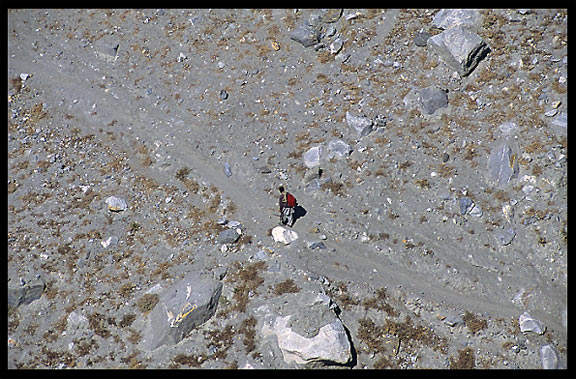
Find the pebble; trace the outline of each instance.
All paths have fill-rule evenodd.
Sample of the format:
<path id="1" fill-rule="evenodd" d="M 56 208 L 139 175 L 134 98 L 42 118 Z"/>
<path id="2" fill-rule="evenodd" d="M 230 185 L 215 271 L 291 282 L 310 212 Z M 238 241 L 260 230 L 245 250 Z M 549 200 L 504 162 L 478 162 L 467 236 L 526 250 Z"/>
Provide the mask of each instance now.
<path id="1" fill-rule="evenodd" d="M 109 196 L 105 201 L 108 206 L 108 210 L 115 212 L 119 212 L 123 211 L 127 209 L 127 204 L 125 200 L 121 198 L 114 196 Z"/>

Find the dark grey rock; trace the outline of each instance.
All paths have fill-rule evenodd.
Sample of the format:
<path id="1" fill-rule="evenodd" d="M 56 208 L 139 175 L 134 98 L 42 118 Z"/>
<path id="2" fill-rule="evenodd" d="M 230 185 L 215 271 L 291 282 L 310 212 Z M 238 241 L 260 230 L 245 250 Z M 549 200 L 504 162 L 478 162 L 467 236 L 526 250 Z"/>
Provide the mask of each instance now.
<path id="1" fill-rule="evenodd" d="M 321 241 L 317 241 L 319 242 L 313 242 L 308 245 L 308 248 L 312 250 L 317 249 L 326 249 L 326 248 L 325 244 Z"/>
<path id="2" fill-rule="evenodd" d="M 218 243 L 221 244 L 229 244 L 234 243 L 239 239 L 240 235 L 235 229 L 228 229 L 219 233 L 218 238 Z"/>
<path id="3" fill-rule="evenodd" d="M 12 287 L 8 287 L 8 305 L 16 308 L 22 305 L 27 305 L 40 298 L 45 288 L 45 284 L 41 281 L 35 281 L 35 282 L 19 287 L 14 288 Z"/>
<path id="4" fill-rule="evenodd" d="M 430 33 L 426 32 L 417 32 L 413 40 L 414 44 L 419 47 L 423 47 L 427 46 L 427 42 L 430 37 L 432 36 Z"/>
<path id="5" fill-rule="evenodd" d="M 149 315 L 145 323 L 144 337 L 142 342 L 144 349 L 152 351 L 163 345 L 175 345 L 188 335 L 190 331 L 209 320 L 215 313 L 222 289 L 222 283 L 209 277 L 193 272 L 164 292 L 160 297 L 159 301 Z"/>
<path id="6" fill-rule="evenodd" d="M 295 41 L 300 43 L 305 47 L 309 47 L 314 45 L 319 42 L 320 35 L 320 31 L 316 28 L 308 24 L 304 23 L 296 27 L 290 34 L 290 38 Z"/>
<path id="7" fill-rule="evenodd" d="M 419 101 L 424 111 L 428 114 L 433 114 L 437 109 L 448 106 L 448 99 L 446 91 L 440 89 L 435 87 L 429 87 L 421 90 L 419 94 Z"/>

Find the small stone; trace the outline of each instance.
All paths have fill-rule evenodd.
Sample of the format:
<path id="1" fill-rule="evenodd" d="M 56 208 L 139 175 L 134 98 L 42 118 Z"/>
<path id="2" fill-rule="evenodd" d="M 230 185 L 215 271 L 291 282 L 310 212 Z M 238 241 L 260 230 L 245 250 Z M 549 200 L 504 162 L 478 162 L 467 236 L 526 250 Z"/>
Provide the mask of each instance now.
<path id="1" fill-rule="evenodd" d="M 330 53 L 335 54 L 337 54 L 341 50 L 343 46 L 343 42 L 341 38 L 339 37 L 338 37 L 329 45 Z"/>
<path id="2" fill-rule="evenodd" d="M 497 232 L 496 237 L 497 241 L 503 246 L 506 246 L 510 244 L 514 238 L 516 234 L 513 228 L 508 228 L 501 231 Z"/>
<path id="3" fill-rule="evenodd" d="M 319 41 L 320 34 L 319 30 L 312 26 L 304 23 L 295 28 L 290 35 L 291 39 L 301 44 L 305 47 L 309 47 L 314 45 L 318 43 Z"/>
<path id="4" fill-rule="evenodd" d="M 541 335 L 546 331 L 545 325 L 540 321 L 533 318 L 528 312 L 524 312 L 524 313 L 520 315 L 519 320 L 520 332 L 532 332 Z"/>
<path id="5" fill-rule="evenodd" d="M 218 238 L 218 243 L 221 244 L 231 244 L 236 242 L 240 237 L 240 233 L 238 233 L 237 229 L 228 229 L 219 233 Z"/>
<path id="6" fill-rule="evenodd" d="M 369 118 L 361 116 L 356 116 L 347 111 L 345 116 L 348 126 L 355 130 L 359 137 L 363 137 L 367 135 L 372 131 L 373 123 Z"/>
<path id="7" fill-rule="evenodd" d="M 460 212 L 462 215 L 466 215 L 472 208 L 474 205 L 474 203 L 471 198 L 467 197 L 462 197 L 464 198 L 460 198 L 459 202 Z"/>
<path id="8" fill-rule="evenodd" d="M 308 245 L 308 248 L 312 250 L 317 249 L 326 249 L 326 248 L 325 244 L 321 241 L 317 241 L 319 242 L 313 242 Z"/>
<path id="9" fill-rule="evenodd" d="M 304 164 L 309 168 L 315 167 L 319 165 L 320 165 L 320 161 L 322 153 L 322 147 L 319 145 L 313 147 L 306 151 L 303 155 Z"/>
<path id="10" fill-rule="evenodd" d="M 105 201 L 108 206 L 108 210 L 115 212 L 119 212 L 123 211 L 127 209 L 127 204 L 125 200 L 121 198 L 114 196 L 109 196 Z"/>
<path id="11" fill-rule="evenodd" d="M 421 90 L 419 94 L 419 101 L 422 107 L 427 114 L 432 114 L 440 108 L 446 107 L 448 104 L 447 92 L 435 87 L 429 87 Z"/>
<path id="12" fill-rule="evenodd" d="M 424 32 L 417 32 L 413 40 L 415 45 L 419 47 L 425 47 L 427 44 L 428 39 L 432 36 L 430 33 Z"/>
<path id="13" fill-rule="evenodd" d="M 230 166 L 231 165 L 227 162 L 226 162 L 224 167 L 225 171 L 225 175 L 228 177 L 232 176 L 232 172 Z"/>
<path id="14" fill-rule="evenodd" d="M 226 90 L 221 90 L 220 93 L 220 99 L 222 100 L 226 100 L 228 97 L 229 96 Z"/>

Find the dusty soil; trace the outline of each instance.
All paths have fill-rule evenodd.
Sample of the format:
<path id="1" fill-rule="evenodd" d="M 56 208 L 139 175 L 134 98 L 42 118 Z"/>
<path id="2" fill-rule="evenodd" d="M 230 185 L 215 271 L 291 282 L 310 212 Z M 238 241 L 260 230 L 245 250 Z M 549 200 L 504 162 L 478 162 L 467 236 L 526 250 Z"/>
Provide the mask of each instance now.
<path id="1" fill-rule="evenodd" d="M 137 367 L 157 368 L 294 367 L 267 353 L 258 336 L 256 305 L 275 299 L 290 278 L 300 289 L 318 282 L 340 307 L 357 355 L 351 368 L 540 368 L 540 346 L 552 343 L 564 358 L 567 346 L 567 136 L 552 125 L 548 111 L 567 112 L 567 11 L 550 9 L 525 12 L 503 9 L 483 11 L 478 33 L 492 50 L 470 75 L 461 79 L 431 49 L 414 45 L 416 32 L 441 33 L 431 25 L 436 10 L 346 10 L 333 25 L 344 41 L 342 52 L 334 56 L 327 47 L 305 47 L 290 38 L 290 31 L 318 10 L 175 10 L 21 10 L 8 11 L 8 286 L 14 287 L 40 279 L 47 285 L 41 299 L 8 311 L 8 368 L 86 368 Z M 139 321 L 150 309 L 150 291 L 159 283 L 170 283 L 191 270 L 209 270 L 228 268 L 219 313 L 179 345 L 151 354 L 139 349 Z M 341 137 L 354 149 L 349 157 L 323 161 L 322 171 L 331 181 L 316 191 L 305 191 L 303 153 L 310 147 Z M 508 121 L 517 125 L 508 140 L 520 165 L 519 176 L 504 187 L 490 181 L 487 164 L 492 144 L 504 137 L 499 126 Z M 283 183 L 307 211 L 292 227 L 301 237 L 287 247 L 275 244 L 269 232 L 277 223 L 277 186 Z M 430 115 L 422 113 L 414 100 L 419 90 L 433 85 L 448 90 L 449 105 Z M 222 217 L 243 223 L 244 236 L 226 252 L 216 243 Z M 345 123 L 346 111 L 382 121 L 372 133 L 360 139 Z M 543 335 L 519 332 L 518 318 L 525 310 L 548 327 Z M 459 200 L 469 196 L 482 211 L 481 217 L 460 213 Z M 126 199 L 128 210 L 109 212 L 105 199 L 113 195 Z M 510 244 L 499 243 L 498 233 L 512 227 L 516 235 Z M 236 296 L 243 280 L 251 292 L 242 305 Z M 460 313 L 462 323 L 451 327 L 444 320 Z M 254 255 L 266 251 L 266 264 L 255 264 Z M 323 236 L 326 249 L 307 248 Z M 113 235 L 119 240 L 106 247 L 101 243 Z"/>

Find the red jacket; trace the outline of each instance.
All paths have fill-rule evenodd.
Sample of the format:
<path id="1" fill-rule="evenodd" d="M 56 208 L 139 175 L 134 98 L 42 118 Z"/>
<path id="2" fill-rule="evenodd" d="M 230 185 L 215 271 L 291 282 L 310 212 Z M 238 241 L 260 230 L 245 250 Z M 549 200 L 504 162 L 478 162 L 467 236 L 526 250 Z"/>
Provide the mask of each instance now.
<path id="1" fill-rule="evenodd" d="M 279 198 L 279 206 L 281 210 L 287 207 L 294 208 L 297 204 L 296 200 L 294 196 L 288 192 L 284 193 L 286 194 L 281 194 Z"/>

